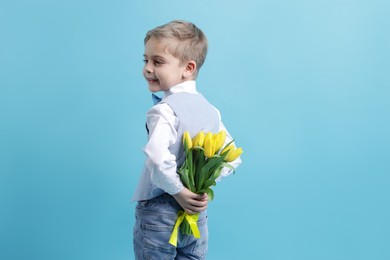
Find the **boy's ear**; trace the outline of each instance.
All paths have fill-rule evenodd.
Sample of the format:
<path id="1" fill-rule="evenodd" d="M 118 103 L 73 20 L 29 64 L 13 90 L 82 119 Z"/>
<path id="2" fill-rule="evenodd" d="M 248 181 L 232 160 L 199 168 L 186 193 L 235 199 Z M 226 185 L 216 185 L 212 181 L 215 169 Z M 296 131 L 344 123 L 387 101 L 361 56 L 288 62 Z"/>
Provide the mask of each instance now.
<path id="1" fill-rule="evenodd" d="M 187 62 L 184 73 L 184 77 L 187 78 L 191 78 L 195 75 L 196 69 L 196 62 L 192 60 L 191 60 Z"/>

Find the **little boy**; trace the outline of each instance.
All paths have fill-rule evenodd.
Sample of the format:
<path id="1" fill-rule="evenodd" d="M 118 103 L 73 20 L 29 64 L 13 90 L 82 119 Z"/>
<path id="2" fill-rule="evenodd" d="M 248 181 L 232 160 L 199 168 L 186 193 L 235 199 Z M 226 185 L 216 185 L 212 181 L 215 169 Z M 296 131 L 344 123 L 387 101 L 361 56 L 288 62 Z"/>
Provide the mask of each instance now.
<path id="1" fill-rule="evenodd" d="M 147 122 L 148 142 L 144 150 L 147 157 L 138 187 L 132 201 L 138 201 L 136 208 L 136 220 L 133 239 L 136 259 L 205 259 L 207 248 L 208 235 L 206 210 L 208 202 L 207 194 L 195 194 L 183 186 L 177 171 L 184 161 L 185 155 L 183 150 L 182 139 L 184 131 L 189 131 L 193 138 L 200 131 L 217 133 L 226 129 L 221 121 L 220 112 L 208 102 L 201 94 L 197 92 L 195 80 L 204 61 L 207 53 L 207 40 L 203 32 L 192 23 L 184 21 L 173 21 L 167 24 L 154 28 L 147 33 L 144 42 L 145 46 L 143 75 L 148 83 L 149 90 L 153 92 L 164 91 L 162 100 L 153 94 L 155 104 L 147 113 Z M 173 246 L 168 242 L 176 220 L 178 211 L 183 210 L 190 214 L 199 213 L 198 225 L 201 235 L 199 239 L 179 233 L 177 248 Z M 234 168 L 242 162 L 239 158 L 231 163 Z M 231 171 L 225 168 L 221 175 L 223 177 L 229 175 Z M 232 140 L 231 136 L 227 133 L 226 143 Z"/>

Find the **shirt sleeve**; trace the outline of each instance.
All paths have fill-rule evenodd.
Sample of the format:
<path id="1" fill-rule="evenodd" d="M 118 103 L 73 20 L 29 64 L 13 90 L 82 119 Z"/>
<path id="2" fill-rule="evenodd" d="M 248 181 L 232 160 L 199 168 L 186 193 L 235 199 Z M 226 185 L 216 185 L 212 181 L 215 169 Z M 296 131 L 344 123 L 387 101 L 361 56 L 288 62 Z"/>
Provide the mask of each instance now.
<path id="1" fill-rule="evenodd" d="M 178 119 L 170 107 L 165 103 L 159 103 L 150 109 L 147 114 L 147 125 L 149 132 L 149 137 L 148 142 L 144 149 L 144 151 L 150 164 L 152 169 L 151 173 L 151 178 L 154 184 L 168 193 L 174 195 L 180 192 L 184 187 L 177 172 L 176 156 L 169 151 L 169 146 L 175 143 L 178 138 L 176 128 L 178 124 Z"/>

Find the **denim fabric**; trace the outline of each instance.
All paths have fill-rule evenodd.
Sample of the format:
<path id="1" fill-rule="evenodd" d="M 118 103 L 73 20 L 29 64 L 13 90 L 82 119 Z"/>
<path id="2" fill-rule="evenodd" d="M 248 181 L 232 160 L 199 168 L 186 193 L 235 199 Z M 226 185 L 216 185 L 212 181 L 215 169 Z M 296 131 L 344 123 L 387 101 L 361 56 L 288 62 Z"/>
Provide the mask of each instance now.
<path id="1" fill-rule="evenodd" d="M 184 259 L 205 259 L 208 245 L 207 215 L 206 211 L 200 213 L 198 224 L 201 236 L 199 239 L 179 233 L 178 239 L 178 243 L 176 248 L 169 243 L 169 239 L 175 223 L 177 219 L 177 213 L 182 209 L 173 197 L 165 193 L 153 199 L 145 201 L 139 201 L 136 207 L 136 221 L 133 232 L 133 239 L 135 256 L 137 260 L 145 259 L 146 260 L 168 260 L 175 259 L 179 260 Z"/>

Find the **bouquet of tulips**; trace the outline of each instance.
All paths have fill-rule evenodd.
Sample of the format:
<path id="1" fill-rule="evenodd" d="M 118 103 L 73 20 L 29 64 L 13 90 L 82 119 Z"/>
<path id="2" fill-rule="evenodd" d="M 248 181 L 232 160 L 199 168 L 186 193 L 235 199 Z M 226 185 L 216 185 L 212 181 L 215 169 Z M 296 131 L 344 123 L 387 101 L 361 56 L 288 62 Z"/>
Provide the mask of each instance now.
<path id="1" fill-rule="evenodd" d="M 216 185 L 216 180 L 221 174 L 223 168 L 227 167 L 233 170 L 235 169 L 228 163 L 238 158 L 243 152 L 242 148 L 236 148 L 232 141 L 224 146 L 226 135 L 226 131 L 220 131 L 218 134 L 199 132 L 192 140 L 189 132 L 186 131 L 183 136 L 183 142 L 186 158 L 183 164 L 178 171 L 182 182 L 192 192 L 200 194 L 207 193 L 210 201 L 214 199 L 214 193 L 210 186 Z M 181 233 L 189 235 L 193 234 L 198 239 L 200 235 L 197 225 L 199 214 L 191 215 L 185 212 L 180 211 L 173 231 L 169 242 L 176 247 L 179 226 Z"/>

